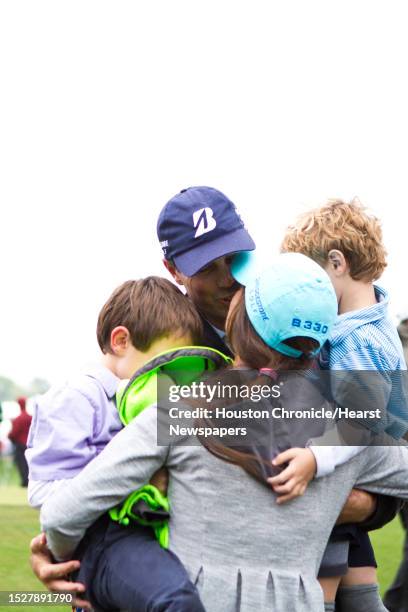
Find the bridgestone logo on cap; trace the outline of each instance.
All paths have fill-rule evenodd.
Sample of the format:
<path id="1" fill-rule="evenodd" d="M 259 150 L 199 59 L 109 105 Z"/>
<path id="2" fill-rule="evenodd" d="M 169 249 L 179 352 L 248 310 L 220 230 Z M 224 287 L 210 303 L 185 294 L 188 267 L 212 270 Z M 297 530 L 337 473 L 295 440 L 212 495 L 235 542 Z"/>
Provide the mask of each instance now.
<path id="1" fill-rule="evenodd" d="M 196 238 L 215 229 L 216 225 L 216 221 L 213 215 L 213 211 L 210 207 L 206 207 L 193 212 L 193 222 L 194 228 L 197 228 L 194 238 Z"/>
<path id="2" fill-rule="evenodd" d="M 263 321 L 264 320 L 269 320 L 269 318 L 266 313 L 260 296 L 260 282 L 258 277 L 255 281 L 255 301 Z"/>

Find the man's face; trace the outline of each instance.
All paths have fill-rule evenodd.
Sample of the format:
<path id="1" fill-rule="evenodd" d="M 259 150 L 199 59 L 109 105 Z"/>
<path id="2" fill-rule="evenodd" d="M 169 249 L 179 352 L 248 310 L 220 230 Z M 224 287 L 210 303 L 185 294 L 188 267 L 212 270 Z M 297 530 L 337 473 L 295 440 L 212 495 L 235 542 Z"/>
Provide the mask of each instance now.
<path id="1" fill-rule="evenodd" d="M 230 266 L 233 256 L 229 255 L 215 260 L 192 277 L 188 277 L 184 275 L 168 262 L 164 262 L 167 268 L 173 276 L 178 284 L 184 285 L 188 295 L 196 307 L 205 318 L 212 324 L 218 328 L 223 330 L 225 326 L 225 322 L 231 300 L 240 285 L 235 280 L 231 275 L 230 270 Z"/>

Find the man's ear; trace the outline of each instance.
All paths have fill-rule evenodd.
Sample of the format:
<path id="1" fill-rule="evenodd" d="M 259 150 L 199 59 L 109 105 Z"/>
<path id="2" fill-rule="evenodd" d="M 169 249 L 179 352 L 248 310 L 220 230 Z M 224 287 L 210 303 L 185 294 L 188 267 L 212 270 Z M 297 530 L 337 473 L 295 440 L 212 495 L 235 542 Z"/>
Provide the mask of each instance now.
<path id="1" fill-rule="evenodd" d="M 341 276 L 348 271 L 348 265 L 343 253 L 336 249 L 332 249 L 328 254 L 328 261 L 329 265 L 333 272 L 337 276 Z"/>
<path id="2" fill-rule="evenodd" d="M 117 356 L 122 356 L 129 344 L 130 339 L 130 335 L 128 329 L 123 326 L 117 326 L 112 330 L 110 339 L 111 349 L 113 353 Z"/>
<path id="3" fill-rule="evenodd" d="M 163 259 L 163 263 L 166 268 L 168 271 L 172 276 L 178 285 L 184 285 L 183 281 L 184 277 L 177 269 L 173 263 L 165 259 Z"/>

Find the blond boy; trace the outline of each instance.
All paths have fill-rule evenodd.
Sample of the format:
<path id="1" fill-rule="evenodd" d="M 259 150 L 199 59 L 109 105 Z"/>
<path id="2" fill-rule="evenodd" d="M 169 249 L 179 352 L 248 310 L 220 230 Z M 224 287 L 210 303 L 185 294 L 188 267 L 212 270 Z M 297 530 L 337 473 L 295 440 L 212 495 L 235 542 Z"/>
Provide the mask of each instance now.
<path id="1" fill-rule="evenodd" d="M 281 247 L 283 252 L 299 252 L 312 258 L 324 268 L 330 277 L 336 292 L 339 306 L 339 317 L 328 343 L 325 363 L 321 363 L 321 367 L 333 370 L 373 370 L 389 372 L 406 369 L 401 344 L 392 321 L 388 314 L 388 293 L 374 283 L 382 274 L 386 266 L 386 252 L 382 240 L 382 232 L 379 220 L 355 199 L 349 203 L 339 200 L 330 200 L 323 206 L 301 214 L 295 224 L 288 228 Z M 361 451 L 363 447 L 334 447 L 312 446 L 308 449 L 291 449 L 280 455 L 276 461 L 277 465 L 289 462 L 289 466 L 272 482 L 275 491 L 284 495 L 281 500 L 286 501 L 302 493 L 313 476 L 324 476 Z M 358 528 L 358 545 L 351 547 L 348 559 L 349 568 L 341 583 L 341 587 L 336 600 L 342 610 L 349 612 L 370 610 L 375 611 L 385 610 L 378 593 L 375 558 L 367 534 Z M 340 580 L 340 576 L 320 579 L 328 601 L 333 600 Z M 406 423 L 402 423 L 398 432 L 401 436 Z"/>

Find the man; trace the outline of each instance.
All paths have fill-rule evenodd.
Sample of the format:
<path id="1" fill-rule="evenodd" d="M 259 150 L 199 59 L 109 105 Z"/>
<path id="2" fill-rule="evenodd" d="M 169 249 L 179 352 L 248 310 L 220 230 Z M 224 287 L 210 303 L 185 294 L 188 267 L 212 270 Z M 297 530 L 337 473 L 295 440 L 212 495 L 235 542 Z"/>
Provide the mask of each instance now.
<path id="1" fill-rule="evenodd" d="M 182 191 L 171 199 L 162 210 L 158 218 L 157 232 L 164 256 L 164 265 L 179 285 L 183 285 L 202 318 L 205 330 L 205 343 L 212 347 L 230 355 L 230 350 L 225 342 L 225 322 L 230 302 L 239 286 L 231 276 L 229 267 L 233 253 L 255 249 L 255 244 L 246 229 L 233 203 L 223 194 L 217 190 L 209 187 L 192 187 Z M 67 582 L 66 575 L 79 568 L 79 561 L 74 560 L 64 563 L 52 564 L 45 542 L 44 536 L 40 535 L 31 542 L 32 553 L 31 562 L 34 573 L 50 590 L 71 590 L 79 593 L 84 591 L 84 584 Z M 343 521 L 352 522 L 362 521 L 372 514 L 376 506 L 373 496 L 360 492 L 355 492 L 344 514 Z"/>
<path id="2" fill-rule="evenodd" d="M 224 341 L 224 326 L 230 302 L 239 285 L 231 276 L 229 268 L 232 253 L 255 249 L 255 244 L 246 229 L 233 203 L 223 194 L 217 190 L 209 187 L 193 187 L 182 191 L 167 203 L 160 214 L 157 227 L 159 240 L 165 257 L 164 265 L 179 285 L 184 285 L 188 294 L 201 316 L 204 326 L 204 343 L 231 356 L 230 350 Z M 50 590 L 71 590 L 79 593 L 85 590 L 83 584 L 67 582 L 66 575 L 78 569 L 79 561 L 53 564 L 49 555 L 43 535 L 38 535 L 32 542 L 32 553 L 31 562 L 34 573 Z M 86 606 L 87 602 L 77 600 L 77 604 Z"/>
<path id="3" fill-rule="evenodd" d="M 28 465 L 25 457 L 25 453 L 27 446 L 27 440 L 32 418 L 26 411 L 26 397 L 20 397 L 16 400 L 20 408 L 20 414 L 16 418 L 12 420 L 12 427 L 8 435 L 8 437 L 13 444 L 14 450 L 14 460 L 20 476 L 22 487 L 28 487 Z"/>
<path id="4" fill-rule="evenodd" d="M 193 187 L 183 190 L 169 201 L 162 210 L 158 219 L 157 232 L 164 256 L 164 265 L 178 284 L 183 286 L 202 318 L 205 332 L 205 343 L 230 355 L 230 351 L 224 342 L 226 318 L 231 300 L 239 286 L 230 273 L 230 265 L 233 253 L 255 249 L 255 244 L 246 229 L 233 203 L 223 194 L 217 190 L 209 187 Z"/>

